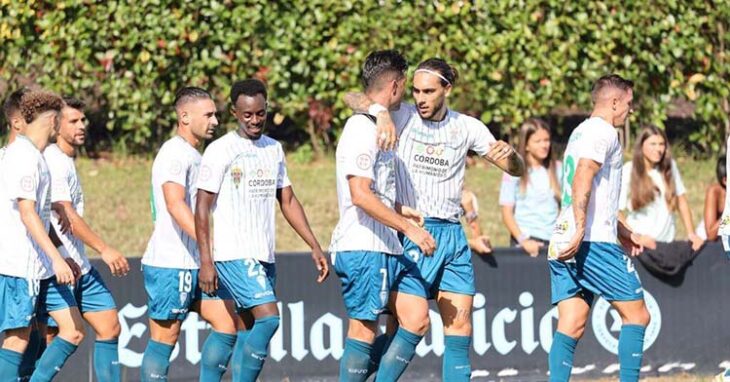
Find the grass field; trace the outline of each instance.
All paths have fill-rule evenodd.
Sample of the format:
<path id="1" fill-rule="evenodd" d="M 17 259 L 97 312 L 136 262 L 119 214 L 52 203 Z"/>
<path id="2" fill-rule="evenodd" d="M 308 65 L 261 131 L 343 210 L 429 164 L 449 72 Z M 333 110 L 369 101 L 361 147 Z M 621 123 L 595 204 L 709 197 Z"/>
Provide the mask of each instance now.
<path id="1" fill-rule="evenodd" d="M 151 160 L 135 157 L 124 157 L 110 160 L 94 160 L 83 158 L 78 160 L 79 172 L 85 192 L 87 220 L 109 242 L 128 256 L 142 256 L 152 230 L 149 202 Z M 325 250 L 329 242 L 331 233 L 338 217 L 335 183 L 334 160 L 328 159 L 309 164 L 299 164 L 289 161 L 289 173 L 295 192 L 307 211 L 313 230 Z M 501 176 L 501 172 L 485 163 L 480 163 L 476 166 L 468 169 L 466 185 L 478 195 L 482 229 L 490 235 L 495 246 L 507 246 L 509 241 L 508 233 L 502 224 L 497 203 Z M 714 161 L 701 161 L 679 158 L 678 162 L 688 193 L 696 225 L 701 217 L 705 189 L 714 179 Z M 277 224 L 277 251 L 304 251 L 308 249 L 279 214 Z M 678 222 L 678 238 L 686 237 L 684 227 Z"/>

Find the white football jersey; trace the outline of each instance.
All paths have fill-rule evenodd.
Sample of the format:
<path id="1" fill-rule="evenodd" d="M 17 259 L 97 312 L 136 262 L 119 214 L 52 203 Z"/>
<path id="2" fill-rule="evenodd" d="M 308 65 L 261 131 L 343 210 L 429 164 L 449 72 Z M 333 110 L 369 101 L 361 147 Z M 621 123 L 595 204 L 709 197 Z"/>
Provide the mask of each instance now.
<path id="1" fill-rule="evenodd" d="M 67 155 L 55 144 L 47 147 L 43 153 L 45 159 L 51 176 L 51 202 L 70 202 L 76 212 L 83 217 L 84 211 L 84 198 L 82 189 L 73 158 Z M 60 253 L 65 257 L 70 257 L 78 264 L 83 275 L 90 271 L 91 267 L 90 263 L 85 253 L 85 247 L 83 241 L 69 232 L 62 233 L 58 216 L 55 212 L 51 212 L 51 223 L 63 245 L 58 248 Z"/>
<path id="2" fill-rule="evenodd" d="M 338 143 L 336 153 L 336 173 L 339 210 L 339 221 L 332 236 L 330 252 L 352 251 L 356 250 L 380 252 L 390 254 L 402 254 L 403 250 L 395 230 L 384 225 L 353 204 L 348 180 L 350 176 L 364 177 L 372 180 L 371 190 L 387 207 L 394 208 L 396 192 L 395 177 L 396 154 L 391 151 L 379 151 L 376 140 L 376 125 L 364 115 L 355 115 L 348 119 Z"/>
<path id="3" fill-rule="evenodd" d="M 197 242 L 180 228 L 168 212 L 162 186 L 169 182 L 177 184 L 185 188 L 185 201 L 194 213 L 197 190 L 196 184 L 201 157 L 200 153 L 182 137 L 176 136 L 163 143 L 153 163 L 152 172 L 151 206 L 154 225 L 154 230 L 142 260 L 142 264 L 156 267 L 180 269 L 199 269 L 199 255 Z"/>
<path id="4" fill-rule="evenodd" d="M 461 194 L 463 187 L 467 152 L 471 150 L 482 156 L 486 155 L 496 140 L 487 127 L 478 119 L 450 110 L 446 114 L 442 121 L 432 121 L 421 119 L 415 106 L 410 104 L 401 104 L 400 110 L 391 112 L 400 138 L 398 147 L 397 176 L 397 199 L 400 204 L 415 208 L 427 217 L 437 218 L 457 222 L 463 214 L 461 206 Z"/>
<path id="5" fill-rule="evenodd" d="M 573 180 L 579 160 L 583 158 L 592 160 L 601 164 L 601 168 L 593 179 L 589 203 L 587 209 L 585 235 L 583 241 L 617 243 L 617 226 L 623 162 L 623 153 L 615 128 L 603 119 L 597 117 L 593 117 L 586 120 L 572 131 L 564 155 L 563 162 L 563 171 L 561 212 L 558 217 L 551 240 L 550 256 L 554 258 L 561 249 L 561 245 L 569 242 L 575 232 L 575 224 L 572 193 Z"/>
<path id="6" fill-rule="evenodd" d="M 3 223 L 3 227 L 0 231 L 0 274 L 29 279 L 40 280 L 49 278 L 53 276 L 52 262 L 33 239 L 22 222 L 18 208 L 18 199 L 35 200 L 35 209 L 42 221 L 46 230 L 50 229 L 50 175 L 45 161 L 42 154 L 30 140 L 23 136 L 18 136 L 14 142 L 7 146 L 0 165 L 0 219 Z"/>
<path id="7" fill-rule="evenodd" d="M 274 263 L 275 235 L 275 212 L 277 190 L 291 185 L 286 169 L 284 152 L 280 143 L 264 134 L 258 140 L 252 140 L 242 137 L 234 130 L 212 142 L 203 154 L 197 188 L 218 194 L 212 209 L 213 213 L 213 261 L 224 261 L 251 258 L 270 263 Z"/>

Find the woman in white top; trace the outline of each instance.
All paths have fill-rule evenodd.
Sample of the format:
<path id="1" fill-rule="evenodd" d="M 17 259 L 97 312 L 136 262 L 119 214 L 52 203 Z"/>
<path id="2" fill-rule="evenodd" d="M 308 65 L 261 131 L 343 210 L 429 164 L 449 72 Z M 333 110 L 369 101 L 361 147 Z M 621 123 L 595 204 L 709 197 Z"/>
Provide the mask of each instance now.
<path id="1" fill-rule="evenodd" d="M 649 249 L 656 249 L 656 242 L 672 242 L 675 238 L 675 229 L 674 212 L 678 210 L 694 251 L 702 247 L 703 241 L 694 231 L 692 216 L 686 196 L 686 191 L 676 164 L 672 157 L 668 141 L 663 130 L 653 126 L 647 126 L 640 133 L 633 151 L 633 160 L 625 164 L 622 171 L 622 184 L 619 202 L 627 223 L 635 232 L 641 235 L 642 244 Z"/>

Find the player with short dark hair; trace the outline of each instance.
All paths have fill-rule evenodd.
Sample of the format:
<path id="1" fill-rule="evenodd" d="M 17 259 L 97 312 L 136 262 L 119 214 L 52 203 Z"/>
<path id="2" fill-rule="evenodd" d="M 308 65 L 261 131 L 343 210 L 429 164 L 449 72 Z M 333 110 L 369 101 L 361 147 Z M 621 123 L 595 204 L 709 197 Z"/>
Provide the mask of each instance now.
<path id="1" fill-rule="evenodd" d="M 145 351 L 141 368 L 142 381 L 158 381 L 167 379 L 170 357 L 179 336 L 182 322 L 191 309 L 196 311 L 214 328 L 202 348 L 200 382 L 219 381 L 226 369 L 236 338 L 235 333 L 234 308 L 229 296 L 222 291 L 215 296 L 202 293 L 196 282 L 200 261 L 196 239 L 193 211 L 196 195 L 196 184 L 201 156 L 197 149 L 206 139 L 211 139 L 218 124 L 216 105 L 208 92 L 198 87 L 185 87 L 178 91 L 174 103 L 177 119 L 176 135 L 164 143 L 153 162 L 152 175 L 152 212 L 154 223 L 154 230 L 142 259 L 145 287 L 148 297 L 148 309 L 150 321 L 150 338 Z"/>
<path id="2" fill-rule="evenodd" d="M 626 254 L 637 256 L 643 249 L 639 243 L 640 238 L 627 226 L 618 213 L 623 161 L 623 152 L 615 127 L 623 125 L 632 110 L 633 83 L 615 74 L 599 78 L 594 84 L 592 94 L 594 106 L 590 117 L 573 130 L 564 154 L 561 212 L 557 220 L 548 251 L 549 266 L 551 274 L 552 303 L 558 306 L 558 324 L 549 353 L 550 381 L 568 381 L 570 377 L 575 347 L 583 333 L 593 299 L 596 294 L 608 301 L 620 313 L 623 324 L 619 338 L 618 353 L 621 381 L 638 381 L 642 358 L 644 333 L 650 317 L 644 301 L 641 283 L 630 259 Z"/>
<path id="3" fill-rule="evenodd" d="M 343 298 L 349 318 L 347 337 L 343 356 L 340 361 L 340 381 L 365 381 L 377 368 L 377 380 L 382 381 L 398 380 L 415 353 L 415 348 L 429 327 L 428 304 L 423 290 L 419 294 L 391 292 L 392 285 L 399 279 L 413 278 L 416 285 L 421 284 L 415 266 L 403 256 L 403 249 L 398 237 L 399 232 L 410 238 L 427 254 L 433 253 L 436 242 L 420 225 L 422 217 L 414 210 L 396 205 L 395 167 L 396 155 L 393 151 L 379 150 L 376 140 L 376 115 L 356 114 L 348 119 L 337 146 L 337 188 L 340 218 L 333 234 L 330 248 L 335 269 L 341 280 Z M 363 66 L 362 80 L 368 97 L 387 108 L 398 108 L 405 90 L 407 62 L 396 50 L 374 51 L 368 55 Z M 378 319 L 388 305 L 401 325 L 380 361 L 384 337 L 379 337 L 377 345 Z M 384 108 L 380 113 L 388 114 Z"/>
<path id="4" fill-rule="evenodd" d="M 396 182 L 398 203 L 415 209 L 425 217 L 425 227 L 439 245 L 432 256 L 426 256 L 417 244 L 406 237 L 403 242 L 404 252 L 417 266 L 426 288 L 425 298 L 436 299 L 444 326 L 445 342 L 442 377 L 446 381 L 468 381 L 471 374 L 469 351 L 471 340 L 471 313 L 473 297 L 476 292 L 471 253 L 460 219 L 464 212 L 461 206 L 467 152 L 471 149 L 514 177 L 524 172 L 524 162 L 512 147 L 502 141 L 497 141 L 481 121 L 449 109 L 447 99 L 458 78 L 456 70 L 442 59 L 433 58 L 424 61 L 415 69 L 412 90 L 416 105 L 402 104 L 400 109 L 390 111 L 399 140 Z M 398 280 L 394 288 L 397 292 L 417 294 L 422 287 L 408 279 Z M 352 106 L 359 110 L 372 103 L 367 97 L 353 97 Z M 389 140 L 386 132 L 384 140 Z"/>
<path id="5" fill-rule="evenodd" d="M 303 209 L 296 197 L 287 174 L 284 154 L 281 144 L 263 134 L 266 126 L 267 107 L 266 88 L 260 81 L 250 79 L 234 83 L 231 92 L 231 112 L 238 122 L 238 129 L 230 132 L 210 144 L 204 152 L 200 167 L 195 215 L 195 225 L 200 255 L 199 283 L 203 292 L 213 294 L 225 289 L 236 302 L 244 327 L 239 330 L 233 355 L 233 380 L 238 381 L 255 381 L 263 366 L 269 342 L 279 326 L 279 316 L 275 293 L 276 274 L 274 262 L 275 205 L 278 200 L 283 216 L 312 250 L 312 257 L 319 273 L 318 282 L 324 281 L 329 271 L 326 259 L 310 227 Z M 210 222 L 211 209 L 214 220 L 214 242 L 211 247 Z"/>
<path id="6" fill-rule="evenodd" d="M 0 166 L 0 220 L 6 222 L 0 238 L 0 296 L 5 299 L 0 317 L 0 329 L 5 335 L 0 354 L 0 380 L 16 380 L 19 376 L 19 368 L 23 353 L 27 347 L 35 312 L 47 312 L 59 322 L 60 330 L 58 341 L 54 341 L 38 361 L 38 367 L 31 376 L 31 381 L 49 381 L 55 376 L 83 338 L 84 333 L 80 315 L 69 286 L 75 282 L 77 268 L 72 260 L 66 260 L 55 247 L 48 235 L 51 204 L 50 195 L 51 179 L 42 152 L 58 133 L 59 115 L 63 105 L 62 99 L 54 94 L 42 91 L 29 91 L 22 95 L 19 104 L 19 111 L 25 123 L 25 132 L 8 146 Z"/>
<path id="7" fill-rule="evenodd" d="M 80 268 L 81 275 L 73 290 L 77 306 L 83 317 L 95 331 L 96 337 L 94 348 L 94 368 L 98 381 L 121 381 L 121 372 L 118 360 L 118 337 L 121 331 L 113 296 L 96 269 L 92 267 L 85 253 L 85 244 L 100 254 L 102 259 L 110 268 L 113 275 L 124 276 L 130 270 L 127 261 L 119 251 L 109 245 L 94 232 L 82 217 L 84 213 L 84 197 L 74 161 L 79 148 L 86 142 L 86 119 L 83 109 L 85 104 L 76 98 L 66 97 L 64 106 L 61 112 L 60 126 L 56 144 L 49 145 L 43 152 L 51 178 L 51 195 L 52 209 L 51 220 L 53 232 L 61 244 L 58 249 L 64 257 L 72 259 Z M 48 324 L 50 332 L 59 333 L 55 322 L 52 318 Z M 70 226 L 70 230 L 64 230 L 60 216 L 64 216 Z M 39 319 L 41 325 L 50 318 L 43 313 Z"/>

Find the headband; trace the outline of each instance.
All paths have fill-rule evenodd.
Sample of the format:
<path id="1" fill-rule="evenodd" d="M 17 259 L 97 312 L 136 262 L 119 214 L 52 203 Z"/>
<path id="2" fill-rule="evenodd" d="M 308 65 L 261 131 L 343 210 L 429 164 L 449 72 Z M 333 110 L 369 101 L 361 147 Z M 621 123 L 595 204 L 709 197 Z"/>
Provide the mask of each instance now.
<path id="1" fill-rule="evenodd" d="M 451 81 L 450 81 L 444 77 L 444 76 L 437 72 L 432 70 L 421 68 L 423 69 L 418 69 L 413 73 L 415 74 L 416 73 L 423 72 L 431 74 L 438 77 L 449 85 L 451 85 Z"/>

